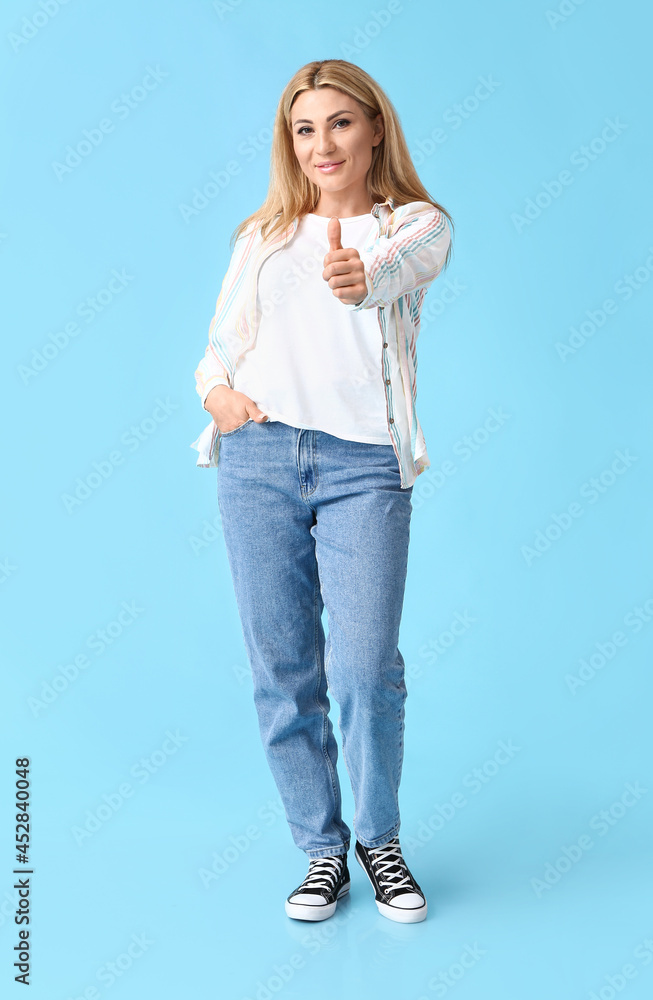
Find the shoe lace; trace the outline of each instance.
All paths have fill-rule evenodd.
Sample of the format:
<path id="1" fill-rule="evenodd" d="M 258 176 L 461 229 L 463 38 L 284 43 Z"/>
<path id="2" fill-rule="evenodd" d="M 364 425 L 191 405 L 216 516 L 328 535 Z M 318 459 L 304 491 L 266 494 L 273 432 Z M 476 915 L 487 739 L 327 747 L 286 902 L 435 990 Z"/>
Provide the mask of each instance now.
<path id="1" fill-rule="evenodd" d="M 399 888 L 413 888 L 413 881 L 402 855 L 398 838 L 394 838 L 385 845 L 368 850 L 371 864 L 381 887 L 387 890 Z"/>
<path id="2" fill-rule="evenodd" d="M 321 888 L 332 889 L 342 870 L 343 860 L 342 856 L 334 856 L 315 859 L 311 859 L 309 865 L 309 872 L 301 885 L 297 891 L 308 889 L 317 889 Z"/>

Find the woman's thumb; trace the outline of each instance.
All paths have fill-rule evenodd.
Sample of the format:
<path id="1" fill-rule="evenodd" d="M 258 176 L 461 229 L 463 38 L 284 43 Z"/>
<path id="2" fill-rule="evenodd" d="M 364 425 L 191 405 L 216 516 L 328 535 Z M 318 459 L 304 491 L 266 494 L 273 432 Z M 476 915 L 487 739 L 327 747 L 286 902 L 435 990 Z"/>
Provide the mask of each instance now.
<path id="1" fill-rule="evenodd" d="M 329 221 L 327 228 L 327 234 L 329 242 L 329 249 L 330 251 L 343 249 L 341 242 L 341 225 L 337 217 L 332 217 Z"/>
<path id="2" fill-rule="evenodd" d="M 246 409 L 249 417 L 257 422 L 263 422 L 268 419 L 267 415 L 263 411 L 259 409 L 255 402 L 251 401 L 252 402 L 246 405 Z"/>

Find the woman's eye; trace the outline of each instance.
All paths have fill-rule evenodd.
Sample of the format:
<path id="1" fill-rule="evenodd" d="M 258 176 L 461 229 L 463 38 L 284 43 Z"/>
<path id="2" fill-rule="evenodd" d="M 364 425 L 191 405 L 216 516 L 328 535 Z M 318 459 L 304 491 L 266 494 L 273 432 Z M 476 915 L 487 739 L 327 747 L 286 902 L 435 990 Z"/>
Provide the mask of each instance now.
<path id="1" fill-rule="evenodd" d="M 344 119 L 339 119 L 333 125 L 337 125 L 341 124 L 348 125 L 350 124 L 350 120 Z M 303 126 L 297 131 L 297 135 L 301 135 L 304 134 L 305 130 L 310 130 L 310 126 Z"/>

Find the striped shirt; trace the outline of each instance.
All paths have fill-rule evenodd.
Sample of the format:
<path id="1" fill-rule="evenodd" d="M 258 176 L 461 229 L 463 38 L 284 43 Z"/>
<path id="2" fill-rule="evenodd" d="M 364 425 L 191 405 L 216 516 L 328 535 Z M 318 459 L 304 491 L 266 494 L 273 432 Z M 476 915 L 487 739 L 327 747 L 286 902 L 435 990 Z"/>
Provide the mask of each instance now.
<path id="1" fill-rule="evenodd" d="M 391 442 L 398 460 L 402 489 L 412 486 L 417 476 L 430 466 L 423 433 L 416 411 L 416 344 L 419 331 L 421 306 L 428 287 L 442 270 L 451 238 L 446 216 L 429 203 L 416 201 L 395 208 L 395 199 L 387 198 L 385 202 L 375 204 L 371 210 L 375 220 L 360 256 L 364 266 L 367 294 L 359 304 L 342 304 L 348 309 L 376 308 L 382 346 L 380 354 L 381 372 L 385 389 L 387 422 Z M 232 387 L 238 358 L 254 344 L 260 315 L 257 291 L 259 269 L 266 257 L 292 240 L 300 220 L 296 217 L 285 230 L 263 242 L 258 224 L 252 223 L 238 238 L 223 282 L 209 330 L 209 343 L 195 373 L 196 387 L 203 406 L 211 389 L 220 384 Z M 217 467 L 221 432 L 212 420 L 191 446 L 199 452 L 197 467 Z"/>

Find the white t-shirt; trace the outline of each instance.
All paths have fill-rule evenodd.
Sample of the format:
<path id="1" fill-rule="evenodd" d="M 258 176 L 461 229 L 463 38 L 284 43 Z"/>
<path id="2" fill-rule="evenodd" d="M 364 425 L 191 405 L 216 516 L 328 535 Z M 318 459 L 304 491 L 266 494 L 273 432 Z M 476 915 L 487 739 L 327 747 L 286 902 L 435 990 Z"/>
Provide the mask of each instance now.
<path id="1" fill-rule="evenodd" d="M 260 321 L 254 346 L 240 358 L 234 373 L 233 388 L 248 395 L 268 417 L 296 427 L 321 430 L 341 438 L 375 444 L 390 444 L 382 366 L 382 334 L 376 308 L 355 311 L 346 309 L 323 279 L 324 257 L 329 250 L 327 227 L 330 219 L 310 213 L 303 216 L 290 243 L 269 255 L 261 266 L 258 278 L 258 304 Z M 376 220 L 371 213 L 341 220 L 341 245 L 361 250 Z"/>

